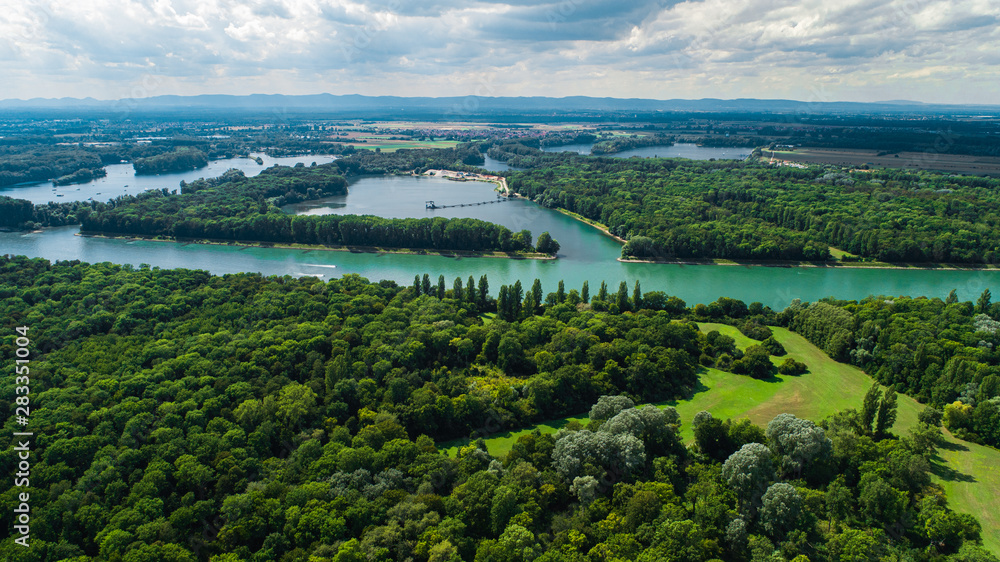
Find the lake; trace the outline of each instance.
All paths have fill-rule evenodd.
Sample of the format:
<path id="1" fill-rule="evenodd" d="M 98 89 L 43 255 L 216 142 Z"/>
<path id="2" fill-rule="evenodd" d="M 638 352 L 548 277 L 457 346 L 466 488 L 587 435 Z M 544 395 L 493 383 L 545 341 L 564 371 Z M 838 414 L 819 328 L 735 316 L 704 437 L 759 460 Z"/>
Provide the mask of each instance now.
<path id="1" fill-rule="evenodd" d="M 210 161 L 207 167 L 191 171 L 154 175 L 136 176 L 131 163 L 106 165 L 107 176 L 86 183 L 55 187 L 51 182 L 0 187 L 0 196 L 6 196 L 28 200 L 35 204 L 50 202 L 62 202 L 93 199 L 97 201 L 106 201 L 122 195 L 135 195 L 145 190 L 167 188 L 171 190 L 178 189 L 180 181 L 190 182 L 202 178 L 218 177 L 228 170 L 234 168 L 242 170 L 247 177 L 252 177 L 268 167 L 275 165 L 292 166 L 300 162 L 307 166 L 314 162 L 321 164 L 333 161 L 336 157 L 324 155 L 314 155 L 272 158 L 264 154 L 252 154 L 263 159 L 263 166 L 248 158 L 235 158 Z"/>
<path id="2" fill-rule="evenodd" d="M 432 177 L 387 176 L 362 178 L 351 182 L 348 195 L 287 207 L 288 212 L 372 213 L 390 217 L 459 216 L 494 221 L 516 231 L 527 228 L 536 236 L 547 230 L 562 246 L 556 261 L 356 253 L 319 250 L 293 250 L 147 241 L 110 240 L 77 236 L 78 227 L 53 228 L 34 233 L 0 232 L 0 254 L 21 254 L 53 260 L 147 264 L 160 267 L 204 269 L 216 274 L 250 271 L 271 275 L 313 275 L 326 279 L 354 272 L 372 280 L 389 279 L 409 285 L 416 274 L 445 275 L 449 286 L 455 277 L 488 275 L 494 294 L 500 285 L 520 280 L 527 285 L 539 277 L 546 292 L 554 291 L 559 280 L 565 280 L 567 290 L 580 287 L 587 279 L 594 295 L 603 279 L 613 292 L 624 279 L 630 288 L 636 279 L 645 291 L 659 290 L 682 298 L 690 304 L 711 302 L 724 295 L 750 302 L 757 301 L 780 310 L 796 297 L 809 301 L 828 296 L 853 300 L 871 295 L 926 295 L 944 298 L 951 289 L 957 289 L 961 300 L 974 300 L 985 288 L 1000 291 L 1000 271 L 945 271 L 737 266 L 638 264 L 617 262 L 621 245 L 586 224 L 523 199 L 472 207 L 426 210 L 423 201 L 433 198 L 439 205 L 496 199 L 492 184 L 477 182 L 454 182 Z"/>

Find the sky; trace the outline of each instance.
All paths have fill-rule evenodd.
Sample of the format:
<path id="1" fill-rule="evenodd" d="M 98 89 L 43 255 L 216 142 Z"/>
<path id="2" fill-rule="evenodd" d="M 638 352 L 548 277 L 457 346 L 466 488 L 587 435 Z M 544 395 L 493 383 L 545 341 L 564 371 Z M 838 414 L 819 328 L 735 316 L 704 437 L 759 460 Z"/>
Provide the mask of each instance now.
<path id="1" fill-rule="evenodd" d="M 451 0 L 264 0 L 245 2 L 210 0 L 0 0 L 0 99 L 76 97 L 123 99 L 169 94 L 350 94 L 416 96 L 604 96 L 624 98 L 783 98 L 810 102 L 911 100 L 935 103 L 1000 103 L 1000 3 L 995 0 L 729 0 L 501 1 Z"/>

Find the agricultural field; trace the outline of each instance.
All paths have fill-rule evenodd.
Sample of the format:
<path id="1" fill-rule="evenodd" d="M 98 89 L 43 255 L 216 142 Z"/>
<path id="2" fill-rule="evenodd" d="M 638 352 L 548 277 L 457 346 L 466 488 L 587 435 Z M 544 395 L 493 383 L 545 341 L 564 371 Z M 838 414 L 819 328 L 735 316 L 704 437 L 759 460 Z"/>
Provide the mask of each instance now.
<path id="1" fill-rule="evenodd" d="M 681 434 L 688 443 L 693 440 L 691 422 L 698 411 L 707 410 L 718 418 L 746 418 L 763 427 L 778 414 L 787 413 L 817 421 L 846 408 L 859 408 L 873 380 L 857 367 L 835 361 L 803 337 L 784 328 L 771 327 L 774 337 L 786 348 L 787 356 L 807 364 L 809 371 L 801 376 L 774 376 L 766 381 L 713 369 L 705 369 L 699 374 L 700 386 L 691 399 L 655 404 L 659 407 L 675 406 L 683 422 Z M 946 432 L 947 443 L 934 458 L 933 473 L 948 495 L 950 505 L 957 511 L 976 515 L 983 526 L 984 547 L 1000 555 L 1000 500 L 995 491 L 1000 489 L 1000 451 L 956 439 Z M 509 452 L 518 438 L 537 429 L 543 433 L 553 433 L 574 421 L 585 425 L 589 420 L 588 414 L 543 422 L 535 426 L 496 435 L 485 440 L 490 455 L 501 456 Z M 904 436 L 917 422 L 917 415 L 924 406 L 904 395 L 899 395 L 897 419 L 892 432 Z M 732 326 L 712 323 L 698 323 L 703 332 L 714 330 L 734 338 L 740 350 L 758 342 L 745 336 Z M 452 457 L 468 439 L 445 442 L 440 445 Z M 786 358 L 771 357 L 776 365 Z"/>
<path id="2" fill-rule="evenodd" d="M 800 147 L 790 150 L 763 151 L 762 157 L 765 161 L 770 160 L 808 164 L 826 164 L 850 167 L 860 167 L 867 164 L 870 168 L 895 168 L 907 170 L 923 170 L 976 175 L 1000 176 L 1000 158 L 984 156 L 974 156 L 958 154 L 950 154 L 945 150 L 940 151 L 887 153 L 874 150 Z"/>
<path id="3" fill-rule="evenodd" d="M 386 138 L 380 138 L 368 136 L 361 136 L 354 139 L 346 139 L 340 142 L 351 145 L 358 149 L 362 149 L 373 150 L 378 148 L 385 152 L 393 152 L 400 149 L 417 149 L 450 148 L 456 146 L 460 141 L 444 140 L 432 140 L 428 141 L 410 140 L 394 140 Z"/>

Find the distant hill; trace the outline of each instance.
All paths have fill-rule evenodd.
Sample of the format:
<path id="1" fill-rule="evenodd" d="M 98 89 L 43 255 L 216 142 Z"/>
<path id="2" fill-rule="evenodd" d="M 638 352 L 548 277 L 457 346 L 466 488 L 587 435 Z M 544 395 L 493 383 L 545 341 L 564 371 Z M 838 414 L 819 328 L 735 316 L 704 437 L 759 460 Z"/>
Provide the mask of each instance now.
<path id="1" fill-rule="evenodd" d="M 558 98 L 550 97 L 407 97 L 318 94 L 314 95 L 208 95 L 184 96 L 168 95 L 126 100 L 105 100 L 71 98 L 18 100 L 12 99 L 0 101 L 0 111 L 95 112 L 115 114 L 137 113 L 212 112 L 239 113 L 268 111 L 278 113 L 301 113 L 338 115 L 411 117 L 422 116 L 448 117 L 506 115 L 585 115 L 594 113 L 622 115 L 679 112 L 731 113 L 873 114 L 877 113 L 964 114 L 997 114 L 1000 110 L 999 105 L 948 105 L 899 100 L 872 103 L 856 102 L 808 102 L 778 99 L 675 99 L 665 100 L 576 96 Z"/>

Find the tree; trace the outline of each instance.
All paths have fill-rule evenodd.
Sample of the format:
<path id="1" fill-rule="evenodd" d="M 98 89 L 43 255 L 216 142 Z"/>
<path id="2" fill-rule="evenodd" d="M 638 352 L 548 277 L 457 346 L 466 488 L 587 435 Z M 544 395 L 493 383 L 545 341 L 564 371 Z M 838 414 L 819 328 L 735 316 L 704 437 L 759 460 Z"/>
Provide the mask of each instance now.
<path id="1" fill-rule="evenodd" d="M 593 405 L 589 413 L 590 420 L 609 420 L 623 410 L 634 408 L 635 406 L 634 402 L 626 396 L 616 396 L 604 395 L 599 398 L 596 404 Z"/>
<path id="2" fill-rule="evenodd" d="M 654 256 L 655 252 L 654 242 L 651 238 L 644 236 L 633 236 L 623 245 L 621 257 L 635 256 L 633 257 L 647 257 Z"/>
<path id="3" fill-rule="evenodd" d="M 859 486 L 859 506 L 863 515 L 868 523 L 888 528 L 901 521 L 907 504 L 907 497 L 905 493 L 895 488 L 874 473 L 867 473 L 862 476 Z"/>
<path id="4" fill-rule="evenodd" d="M 826 508 L 827 514 L 830 520 L 831 530 L 834 521 L 843 521 L 847 519 L 853 511 L 853 504 L 854 500 L 851 488 L 847 485 L 844 475 L 838 475 L 836 479 L 828 486 L 825 498 Z"/>
<path id="5" fill-rule="evenodd" d="M 491 515 L 491 529 L 494 535 L 498 535 L 503 532 L 511 518 L 518 512 L 517 492 L 509 486 L 500 486 L 495 492 L 492 500 Z"/>
<path id="6" fill-rule="evenodd" d="M 606 282 L 602 281 L 597 297 L 599 301 L 607 302 L 608 298 L 608 291 Z"/>
<path id="7" fill-rule="evenodd" d="M 437 297 L 442 300 L 444 299 L 445 295 L 446 287 L 444 275 L 442 273 L 439 277 L 437 284 Z"/>
<path id="8" fill-rule="evenodd" d="M 473 303 L 477 302 L 476 293 L 476 289 L 474 279 L 471 275 L 467 279 L 465 291 L 465 296 L 468 302 Z"/>
<path id="9" fill-rule="evenodd" d="M 695 442 L 702 453 L 713 459 L 720 461 L 732 454 L 733 450 L 728 433 L 721 419 L 714 418 L 709 411 L 700 411 L 694 416 L 692 426 L 694 434 Z"/>
<path id="10" fill-rule="evenodd" d="M 551 237 L 547 231 L 541 233 L 538 237 L 536 244 L 537 252 L 555 255 L 559 251 L 560 247 L 559 243 Z"/>
<path id="11" fill-rule="evenodd" d="M 989 309 L 991 300 L 991 293 L 989 289 L 985 289 L 981 294 L 976 303 L 975 312 L 980 313 L 987 313 Z"/>
<path id="12" fill-rule="evenodd" d="M 502 337 L 498 346 L 498 365 L 505 373 L 515 373 L 520 371 L 525 360 L 522 346 L 516 335 L 512 333 L 507 333 Z M 508 290 L 508 300 L 510 296 Z"/>
<path id="13" fill-rule="evenodd" d="M 540 306 L 543 301 L 544 296 L 540 280 L 536 278 L 532 285 L 531 292 L 533 296 L 533 301 L 536 306 Z M 534 310 L 530 313 L 534 314 Z"/>
<path id="14" fill-rule="evenodd" d="M 643 304 L 642 299 L 642 294 L 639 281 L 637 279 L 634 284 L 633 294 L 632 299 L 632 303 L 633 309 L 637 311 L 642 309 Z"/>
<path id="15" fill-rule="evenodd" d="M 879 562 L 887 553 L 887 538 L 881 529 L 847 529 L 831 538 L 829 544 L 830 560 L 845 562 Z"/>
<path id="16" fill-rule="evenodd" d="M 579 476 L 574 478 L 570 488 L 570 492 L 577 497 L 581 504 L 588 505 L 594 501 L 597 497 L 600 485 L 598 481 L 592 476 Z"/>
<path id="17" fill-rule="evenodd" d="M 766 431 L 767 440 L 777 460 L 783 474 L 799 477 L 807 467 L 818 461 L 828 458 L 832 453 L 832 441 L 826 437 L 825 431 L 810 420 L 798 418 L 794 415 L 785 413 L 777 416 L 768 424 Z"/>
<path id="18" fill-rule="evenodd" d="M 517 280 L 514 284 L 508 291 L 508 296 L 510 303 L 512 317 L 515 319 L 519 317 L 524 299 L 524 292 L 522 286 L 521 281 Z M 532 315 L 535 311 L 531 311 Z"/>
<path id="19" fill-rule="evenodd" d="M 507 285 L 501 285 L 501 286 L 498 292 L 497 303 L 497 317 L 502 320 L 510 321 L 514 319 L 510 317 L 509 293 Z"/>
<path id="20" fill-rule="evenodd" d="M 487 277 L 484 273 L 479 279 L 478 288 L 478 299 L 477 303 L 481 308 L 488 302 L 489 294 L 489 285 Z"/>
<path id="21" fill-rule="evenodd" d="M 583 283 L 581 291 L 581 300 L 583 304 L 589 304 L 590 300 L 589 281 L 585 280 Z"/>
<path id="22" fill-rule="evenodd" d="M 952 289 L 949 293 L 945 301 L 946 304 L 954 304 L 958 302 L 957 292 L 956 289 Z"/>
<path id="23" fill-rule="evenodd" d="M 461 301 L 463 300 L 463 282 L 461 277 L 456 277 L 453 283 L 453 296 L 456 300 Z"/>
<path id="24" fill-rule="evenodd" d="M 777 369 L 779 374 L 790 376 L 800 375 L 804 373 L 808 370 L 808 366 L 801 362 L 797 361 L 790 357 L 788 357 Z"/>
<path id="25" fill-rule="evenodd" d="M 862 433 L 871 435 L 873 426 L 878 410 L 879 402 L 881 391 L 880 385 L 876 381 L 867 392 L 864 399 L 861 411 L 859 413 L 859 423 Z"/>
<path id="26" fill-rule="evenodd" d="M 565 302 L 566 296 L 564 280 L 559 280 L 556 293 L 556 302 L 561 303 Z"/>
<path id="27" fill-rule="evenodd" d="M 552 452 L 552 466 L 565 477 L 571 480 L 580 474 L 588 466 L 598 469 L 602 477 L 612 472 L 618 477 L 629 477 L 632 472 L 644 466 L 646 458 L 643 442 L 630 433 L 612 434 L 604 431 L 592 432 L 588 430 L 570 431 L 563 429 L 557 433 L 555 447 Z"/>
<path id="28" fill-rule="evenodd" d="M 887 387 L 883 397 L 879 405 L 876 422 L 875 433 L 876 439 L 882 439 L 888 436 L 888 433 L 894 424 L 897 413 L 897 395 L 895 391 Z"/>
<path id="29" fill-rule="evenodd" d="M 772 484 L 763 495 L 760 515 L 760 519 L 765 530 L 771 538 L 780 541 L 784 539 L 788 532 L 795 528 L 802 508 L 802 498 L 798 491 L 791 485 L 783 482 Z"/>
<path id="30" fill-rule="evenodd" d="M 429 274 L 424 273 L 421 286 L 422 288 L 422 294 L 427 295 L 431 295 L 431 284 Z"/>
<path id="31" fill-rule="evenodd" d="M 741 503 L 743 513 L 752 515 L 755 511 L 760 498 L 766 490 L 768 485 L 775 478 L 775 471 L 770 450 L 765 445 L 758 443 L 751 443 L 743 446 L 726 460 L 722 469 L 722 477 L 736 493 Z"/>
<path id="32" fill-rule="evenodd" d="M 745 351 L 743 357 L 735 361 L 732 366 L 732 372 L 739 374 L 745 374 L 760 379 L 764 379 L 770 376 L 774 370 L 774 366 L 767 351 L 760 345 L 751 345 Z"/>
<path id="33" fill-rule="evenodd" d="M 414 278 L 413 289 L 416 296 L 419 296 L 421 293 L 421 286 L 420 277 L 418 273 Z"/>
<path id="34" fill-rule="evenodd" d="M 626 282 L 622 281 L 620 284 L 616 297 L 616 303 L 618 310 L 622 312 L 630 310 L 628 295 L 628 290 Z"/>
<path id="35" fill-rule="evenodd" d="M 786 352 L 785 348 L 772 335 L 762 341 L 760 345 L 766 349 L 770 355 L 777 356 L 784 356 Z"/>

